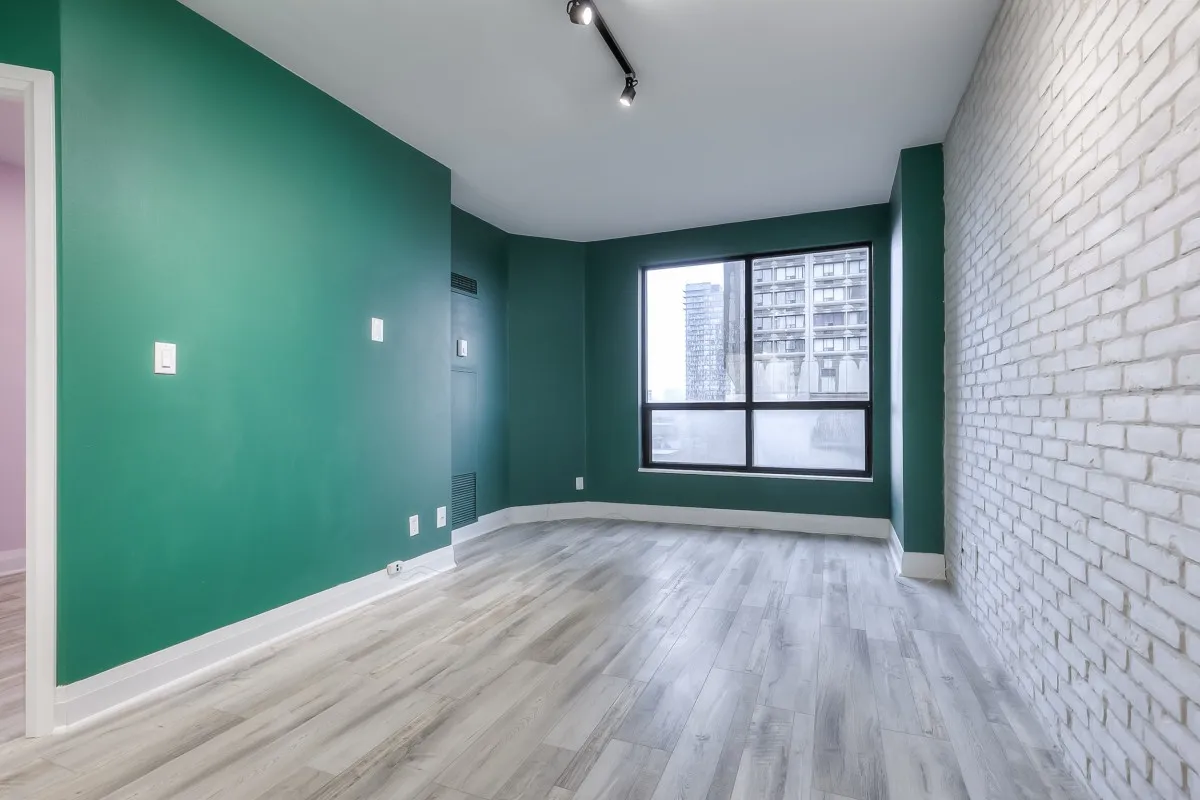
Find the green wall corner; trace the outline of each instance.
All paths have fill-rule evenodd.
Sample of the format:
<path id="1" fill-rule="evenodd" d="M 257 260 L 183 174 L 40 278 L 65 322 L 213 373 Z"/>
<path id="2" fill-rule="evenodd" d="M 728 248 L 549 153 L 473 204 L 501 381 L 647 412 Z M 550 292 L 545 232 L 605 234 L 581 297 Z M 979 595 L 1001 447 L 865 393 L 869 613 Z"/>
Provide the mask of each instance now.
<path id="1" fill-rule="evenodd" d="M 587 492 L 575 490 L 575 477 L 585 476 L 585 434 L 586 430 L 584 316 L 585 267 L 587 248 L 585 244 L 513 235 L 509 242 L 509 393 L 510 501 L 512 507 L 589 500 Z"/>
<path id="2" fill-rule="evenodd" d="M 476 485 L 476 509 L 479 517 L 509 507 L 508 376 L 507 306 L 508 302 L 508 234 L 456 207 L 451 210 L 452 271 L 477 280 L 479 293 L 476 298 L 461 298 L 462 302 L 476 305 L 471 326 L 467 358 L 459 360 L 450 342 L 450 363 L 456 367 L 461 363 L 477 374 L 476 406 L 471 412 L 474 418 Z M 452 430 L 451 434 L 454 438 L 460 432 Z"/>
<path id="3" fill-rule="evenodd" d="M 892 331 L 891 436 L 892 525 L 906 552 L 944 553 L 944 361 L 945 339 L 944 294 L 944 171 L 942 145 L 936 144 L 901 151 L 891 197 L 890 210 L 893 277 L 890 302 Z"/>

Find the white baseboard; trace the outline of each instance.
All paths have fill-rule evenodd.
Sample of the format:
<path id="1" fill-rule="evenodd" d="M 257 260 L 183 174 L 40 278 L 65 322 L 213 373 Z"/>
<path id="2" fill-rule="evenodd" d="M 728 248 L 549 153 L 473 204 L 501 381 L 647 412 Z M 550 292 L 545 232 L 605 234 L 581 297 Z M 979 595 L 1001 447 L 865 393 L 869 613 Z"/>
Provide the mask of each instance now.
<path id="1" fill-rule="evenodd" d="M 451 535 L 452 544 L 460 544 L 511 524 L 509 516 L 509 509 L 505 509 L 479 517 L 476 522 L 453 530 Z"/>
<path id="2" fill-rule="evenodd" d="M 464 541 L 507 525 L 543 521 L 596 518 L 728 528 L 750 529 L 852 536 L 886 539 L 890 528 L 889 520 L 859 517 L 726 509 L 629 504 L 591 501 L 515 507 L 488 515 L 477 523 L 454 532 L 454 542 Z"/>
<path id="3" fill-rule="evenodd" d="M 56 732 L 99 720 L 137 703 L 196 684 L 215 674 L 228 669 L 255 652 L 455 567 L 454 553 L 451 545 L 407 561 L 400 575 L 390 579 L 385 569 L 334 587 L 181 643 L 56 690 L 55 711 Z"/>
<path id="4" fill-rule="evenodd" d="M 19 550 L 0 551 L 0 577 L 24 572 L 26 568 L 26 553 L 25 549 L 17 549 Z"/>
<path id="5" fill-rule="evenodd" d="M 889 539 L 889 551 L 895 568 L 898 574 L 904 577 L 918 579 L 945 580 L 946 576 L 945 556 L 941 554 L 913 553 L 905 552 L 896 531 L 889 523 L 890 534 Z"/>

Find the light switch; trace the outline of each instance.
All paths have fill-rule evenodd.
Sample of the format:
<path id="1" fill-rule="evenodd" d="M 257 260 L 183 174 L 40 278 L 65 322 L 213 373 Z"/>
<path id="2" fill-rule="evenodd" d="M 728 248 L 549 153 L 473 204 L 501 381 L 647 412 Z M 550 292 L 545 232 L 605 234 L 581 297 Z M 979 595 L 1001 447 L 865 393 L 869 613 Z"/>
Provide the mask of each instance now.
<path id="1" fill-rule="evenodd" d="M 584 477 L 576 477 L 575 482 L 575 486 L 576 490 L 584 490 Z"/>
<path id="2" fill-rule="evenodd" d="M 446 507 L 438 507 L 437 512 L 437 528 L 445 527 L 447 523 L 447 511 Z"/>
<path id="3" fill-rule="evenodd" d="M 173 343 L 155 342 L 154 353 L 154 374 L 162 374 L 173 375 L 177 373 L 176 345 Z"/>
<path id="4" fill-rule="evenodd" d="M 371 318 L 371 339 L 375 342 L 384 342 L 384 331 L 383 320 L 378 318 Z"/>
<path id="5" fill-rule="evenodd" d="M 409 536 L 415 536 L 419 534 L 419 515 L 414 515 L 409 518 Z"/>
<path id="6" fill-rule="evenodd" d="M 468 351 L 468 344 L 466 339 L 459 339 L 456 343 L 456 348 L 457 356 L 463 358 L 467 357 Z"/>

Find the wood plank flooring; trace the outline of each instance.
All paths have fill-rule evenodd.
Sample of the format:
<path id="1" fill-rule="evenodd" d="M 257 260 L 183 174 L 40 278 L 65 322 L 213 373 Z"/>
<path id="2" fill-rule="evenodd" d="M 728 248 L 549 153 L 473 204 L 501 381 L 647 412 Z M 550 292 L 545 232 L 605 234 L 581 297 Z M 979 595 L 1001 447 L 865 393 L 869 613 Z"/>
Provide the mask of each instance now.
<path id="1" fill-rule="evenodd" d="M 0 796 L 17 800 L 209 800 L 953 800 L 1083 798 L 1023 704 L 944 586 L 895 579 L 882 541 L 606 521 L 571 521 L 514 526 L 456 547 L 460 567 L 259 655 L 227 674 L 99 725 L 51 739 L 14 741 L 0 747 Z"/>
<path id="2" fill-rule="evenodd" d="M 25 620 L 25 591 L 23 574 L 0 577 L 0 744 L 22 737 L 25 729 L 24 708 Z"/>

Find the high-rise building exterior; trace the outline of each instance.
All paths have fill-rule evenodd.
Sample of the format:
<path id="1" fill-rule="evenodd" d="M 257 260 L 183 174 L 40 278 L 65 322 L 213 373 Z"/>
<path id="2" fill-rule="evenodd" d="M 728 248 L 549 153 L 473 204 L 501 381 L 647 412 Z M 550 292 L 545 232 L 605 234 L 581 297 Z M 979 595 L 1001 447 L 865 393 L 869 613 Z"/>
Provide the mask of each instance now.
<path id="1" fill-rule="evenodd" d="M 725 401 L 727 381 L 725 366 L 725 293 L 721 285 L 707 282 L 687 284 L 684 291 L 686 372 L 686 401 Z"/>
<path id="2" fill-rule="evenodd" d="M 869 341 L 869 284 L 867 248 L 756 259 L 752 264 L 752 300 L 754 379 L 756 400 L 868 399 L 870 390 Z"/>

